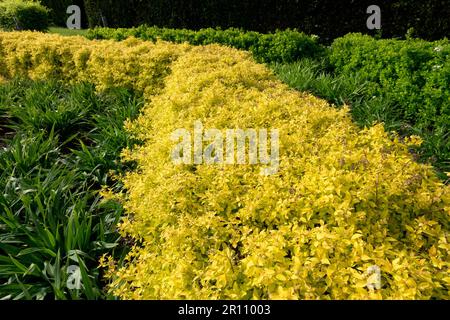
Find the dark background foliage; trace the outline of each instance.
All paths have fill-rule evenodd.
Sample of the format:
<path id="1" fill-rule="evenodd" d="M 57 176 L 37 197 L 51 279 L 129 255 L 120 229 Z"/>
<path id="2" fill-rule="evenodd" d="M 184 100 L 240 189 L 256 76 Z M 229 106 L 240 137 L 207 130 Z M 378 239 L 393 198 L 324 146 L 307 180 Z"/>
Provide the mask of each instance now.
<path id="1" fill-rule="evenodd" d="M 84 5 L 85 0 L 40 0 L 41 4 L 42 4 L 48 8 L 51 9 L 50 14 L 51 19 L 53 23 L 59 26 L 65 26 L 68 16 L 66 12 L 67 8 L 71 5 L 76 5 L 80 6 L 82 13 L 82 23 L 83 27 L 88 27 L 88 22 Z M 117 1 L 117 5 L 121 2 Z"/>
<path id="2" fill-rule="evenodd" d="M 267 32 L 279 29 L 296 28 L 308 34 L 317 34 L 324 42 L 352 32 L 376 33 L 367 29 L 366 22 L 368 16 L 366 12 L 368 5 L 377 4 L 382 8 L 382 37 L 403 37 L 409 28 L 414 28 L 417 36 L 430 40 L 439 39 L 450 35 L 450 0 L 377 0 L 285 0 L 281 1 L 269 0 L 164 0 L 43 0 L 42 3 L 54 10 L 54 20 L 56 24 L 63 25 L 66 19 L 65 8 L 71 3 L 79 4 L 87 14 L 85 21 L 91 26 L 128 27 L 145 24 L 163 27 L 197 29 L 209 27 L 236 27 L 254 31 Z"/>

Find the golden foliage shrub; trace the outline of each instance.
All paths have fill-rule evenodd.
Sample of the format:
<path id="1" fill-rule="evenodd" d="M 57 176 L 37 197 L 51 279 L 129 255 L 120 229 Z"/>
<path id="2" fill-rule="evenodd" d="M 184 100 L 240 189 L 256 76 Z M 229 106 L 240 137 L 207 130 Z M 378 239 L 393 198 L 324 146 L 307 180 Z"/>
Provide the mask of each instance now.
<path id="1" fill-rule="evenodd" d="M 275 79 L 264 66 L 256 64 L 244 53 L 216 46 L 194 48 L 174 62 L 162 93 L 153 98 L 137 121 L 128 125 L 128 129 L 146 142 L 141 149 L 125 152 L 125 158 L 139 162 L 139 169 L 124 178 L 128 192 L 124 203 L 130 215 L 121 226 L 122 233 L 139 240 L 139 244 L 134 247 L 125 266 L 110 269 L 112 292 L 125 299 L 249 299 L 385 298 L 389 299 L 448 298 L 449 236 L 450 189 L 442 185 L 434 175 L 431 168 L 413 161 L 405 144 L 389 139 L 381 124 L 361 131 L 352 123 L 347 109 L 336 110 L 319 99 L 292 91 Z M 177 128 L 191 128 L 199 118 L 206 128 L 276 128 L 280 130 L 280 169 L 277 175 L 265 177 L 260 175 L 258 166 L 245 165 L 239 166 L 214 165 L 176 166 L 171 162 L 170 151 L 174 144 L 170 139 L 170 133 Z M 381 268 L 381 290 L 368 290 L 367 285 L 370 281 L 367 271 L 372 264 Z"/>
<path id="2" fill-rule="evenodd" d="M 90 41 L 82 37 L 65 37 L 32 32 L 15 32 L 11 33 L 1 32 L 0 37 L 0 76 L 7 78 L 18 76 L 27 76 L 35 80 L 53 78 L 64 80 L 70 83 L 74 82 L 87 81 L 94 83 L 99 90 L 114 86 L 119 86 L 154 93 L 162 86 L 164 78 L 170 70 L 170 63 L 186 50 L 188 46 L 165 43 L 155 44 L 141 41 L 131 38 L 126 41 L 119 43 L 112 41 Z"/>
<path id="3" fill-rule="evenodd" d="M 99 263 L 107 268 L 110 292 L 123 299 L 408 299 L 449 298 L 449 237 L 450 189 L 437 179 L 431 167 L 413 161 L 407 146 L 417 144 L 417 139 L 391 139 L 381 125 L 361 130 L 353 124 L 347 108 L 337 110 L 322 100 L 292 90 L 277 80 L 266 67 L 253 62 L 247 53 L 219 46 L 191 47 L 158 43 L 154 45 L 132 40 L 127 44 L 107 42 L 88 42 L 78 38 L 69 40 L 33 34 L 10 35 L 0 34 L 0 65 L 6 65 L 5 77 L 21 72 L 37 77 L 58 74 L 61 78 L 73 81 L 84 79 L 92 81 L 102 88 L 114 83 L 146 90 L 148 102 L 141 116 L 127 126 L 130 133 L 145 141 L 141 147 L 123 152 L 124 159 L 137 161 L 138 169 L 123 178 L 127 194 L 113 195 L 121 199 L 128 213 L 120 227 L 123 236 L 133 238 L 136 242 L 123 265 L 119 265 L 108 256 Z M 192 129 L 195 120 L 201 120 L 206 129 L 255 128 L 280 129 L 280 167 L 277 175 L 260 176 L 260 165 L 175 165 L 169 156 L 175 143 L 170 138 L 172 131 L 181 128 Z M 381 270 L 381 289 L 371 287 L 373 275 L 368 273 L 373 265 Z M 54 59 L 65 62 L 54 64 L 43 58 L 46 47 L 51 47 Z M 164 80 L 156 80 L 155 65 L 165 65 Z M 46 65 L 22 63 L 30 60 L 24 52 Z M 122 74 L 124 65 L 130 66 L 132 72 Z M 64 69 L 75 64 L 76 71 Z M 79 59 L 86 52 L 87 59 Z"/>

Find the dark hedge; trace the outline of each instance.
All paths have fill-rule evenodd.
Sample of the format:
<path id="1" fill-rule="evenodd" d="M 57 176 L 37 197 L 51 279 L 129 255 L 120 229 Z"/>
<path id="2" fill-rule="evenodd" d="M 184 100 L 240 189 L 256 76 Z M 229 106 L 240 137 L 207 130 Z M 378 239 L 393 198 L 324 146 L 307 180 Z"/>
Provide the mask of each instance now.
<path id="1" fill-rule="evenodd" d="M 428 40 L 439 39 L 450 36 L 450 0 L 381 0 L 377 1 L 369 0 L 287 0 L 281 1 L 269 0 L 263 1 L 221 0 L 83 0 L 90 26 L 127 27 L 137 26 L 143 24 L 172 28 L 184 28 L 196 30 L 203 28 L 214 27 L 228 28 L 232 27 L 267 33 L 279 29 L 295 28 L 309 34 L 318 35 L 325 43 L 333 39 L 351 32 L 361 32 L 374 35 L 378 32 L 367 30 L 366 21 L 369 16 L 366 12 L 368 6 L 375 3 L 382 8 L 382 29 L 381 33 L 383 37 L 403 37 L 410 28 L 414 29 L 415 35 Z M 62 1 L 48 0 L 43 2 L 53 9 L 53 2 L 58 4 Z"/>
<path id="2" fill-rule="evenodd" d="M 413 28 L 416 36 L 429 40 L 434 40 L 450 36 L 450 0 L 380 0 L 375 2 L 371 0 L 288 0 L 281 1 L 269 0 L 263 1 L 247 0 L 144 0 L 41 0 L 43 4 L 52 10 L 52 17 L 55 24 L 64 26 L 67 18 L 66 9 L 71 4 L 77 4 L 81 6 L 85 15 L 83 19 L 84 26 L 130 27 L 144 24 L 172 28 L 183 28 L 197 30 L 202 28 L 215 27 L 228 28 L 232 27 L 261 32 L 270 32 L 279 29 L 295 28 L 309 34 L 318 35 L 325 43 L 351 32 L 360 32 L 375 35 L 381 32 L 367 30 L 366 24 L 368 16 L 366 12 L 368 6 L 375 3 L 382 8 L 382 27 L 381 36 L 386 37 L 403 37 L 409 29 Z"/>

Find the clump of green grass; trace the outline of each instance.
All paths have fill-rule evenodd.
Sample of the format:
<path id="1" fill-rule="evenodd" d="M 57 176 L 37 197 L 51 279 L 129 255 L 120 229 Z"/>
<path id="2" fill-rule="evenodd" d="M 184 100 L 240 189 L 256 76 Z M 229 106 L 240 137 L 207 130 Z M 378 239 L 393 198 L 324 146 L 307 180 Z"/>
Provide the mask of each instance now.
<path id="1" fill-rule="evenodd" d="M 59 27 L 50 27 L 48 31 L 50 33 L 58 34 L 64 36 L 86 36 L 88 33 L 88 29 L 71 29 Z"/>
<path id="2" fill-rule="evenodd" d="M 358 77 L 351 78 L 334 75 L 327 71 L 326 61 L 321 61 L 309 59 L 303 59 L 291 64 L 274 64 L 272 67 L 281 80 L 287 83 L 292 87 L 300 91 L 306 91 L 329 101 L 337 106 L 341 106 L 355 100 L 362 98 L 365 92 L 365 83 L 360 81 Z"/>
<path id="3" fill-rule="evenodd" d="M 108 298 L 102 290 L 101 273 L 97 266 L 99 257 L 107 252 L 121 258 L 127 249 L 120 245 L 116 227 L 123 213 L 122 205 L 111 201 L 103 202 L 98 192 L 104 186 L 120 188 L 119 184 L 109 178 L 109 172 L 123 173 L 131 165 L 119 162 L 121 149 L 131 147 L 137 142 L 128 137 L 123 128 L 123 121 L 137 117 L 143 102 L 141 95 L 122 89 L 115 89 L 102 93 L 97 93 L 91 84 L 81 84 L 69 87 L 55 81 L 35 82 L 24 79 L 17 79 L 0 86 L 0 131 L 9 133 L 2 137 L 0 155 L 0 299 L 87 299 Z M 79 283 L 78 290 L 67 284 Z"/>

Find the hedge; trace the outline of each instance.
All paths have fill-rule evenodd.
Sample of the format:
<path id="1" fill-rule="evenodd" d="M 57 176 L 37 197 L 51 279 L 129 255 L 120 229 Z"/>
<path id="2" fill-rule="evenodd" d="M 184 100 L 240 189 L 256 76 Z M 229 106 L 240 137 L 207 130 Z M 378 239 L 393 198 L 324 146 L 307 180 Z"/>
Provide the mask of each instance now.
<path id="1" fill-rule="evenodd" d="M 269 63 L 277 62 L 288 63 L 304 58 L 325 59 L 336 73 L 343 77 L 352 78 L 357 74 L 366 89 L 365 99 L 369 100 L 374 96 L 385 96 L 392 104 L 397 118 L 390 120 L 404 124 L 398 130 L 402 135 L 417 134 L 425 139 L 418 153 L 422 160 L 432 163 L 446 180 L 444 172 L 450 172 L 450 118 L 449 41 L 427 42 L 419 39 L 399 40 L 377 40 L 369 36 L 351 34 L 335 40 L 329 50 L 319 44 L 316 37 L 303 34 L 294 30 L 279 31 L 273 34 L 263 34 L 235 29 L 204 29 L 196 31 L 141 26 L 137 28 L 125 29 L 98 28 L 88 31 L 88 39 L 110 39 L 121 40 L 131 36 L 146 40 L 155 41 L 159 39 L 178 43 L 187 42 L 194 45 L 202 45 L 214 43 L 223 44 L 252 52 L 257 61 Z"/>
<path id="2" fill-rule="evenodd" d="M 333 0 L 309 1 L 303 0 L 273 1 L 261 1 L 213 0 L 204 1 L 196 0 L 171 1 L 165 0 L 145 1 L 131 0 L 126 2 L 117 0 L 41 0 L 43 4 L 51 9 L 51 19 L 56 25 L 65 26 L 67 18 L 66 10 L 69 5 L 76 4 L 82 8 L 83 18 L 83 26 L 131 27 L 143 24 L 156 25 L 160 27 L 198 29 L 212 27 L 228 28 L 232 27 L 257 31 L 265 33 L 288 28 L 301 30 L 308 34 L 317 34 L 322 41 L 327 42 L 351 32 L 378 33 L 366 29 L 367 7 L 373 3 L 367 0 L 346 0 L 337 2 Z M 417 36 L 431 40 L 450 36 L 450 22 L 447 18 L 450 14 L 450 4 L 449 0 L 441 1 L 398 0 L 394 1 L 384 0 L 377 3 L 382 8 L 382 37 L 403 37 L 412 28 Z"/>
<path id="3" fill-rule="evenodd" d="M 24 0 L 4 0 L 0 2 L 0 29 L 7 30 L 33 30 L 42 31 L 47 29 L 49 24 L 49 10 L 43 6 L 39 2 Z"/>
<path id="4" fill-rule="evenodd" d="M 304 33 L 293 30 L 278 31 L 273 33 L 263 34 L 256 32 L 248 32 L 237 29 L 229 29 L 225 30 L 209 28 L 196 31 L 183 29 L 181 30 L 143 26 L 128 29 L 96 28 L 89 31 L 87 37 L 91 39 L 109 39 L 122 40 L 132 36 L 141 39 L 155 41 L 158 39 L 179 43 L 187 42 L 194 45 L 204 45 L 217 43 L 252 52 L 255 58 L 261 62 L 292 62 L 302 58 L 313 57 L 317 58 L 324 53 L 324 49 L 318 42 L 317 37 L 305 35 Z"/>
<path id="5" fill-rule="evenodd" d="M 428 42 L 416 39 L 403 40 L 378 40 L 359 34 L 351 34 L 335 40 L 331 48 L 330 60 L 338 74 L 350 76 L 356 73 L 364 80 L 369 82 L 368 95 L 387 96 L 393 102 L 397 109 L 400 118 L 406 125 L 402 132 L 419 134 L 425 139 L 422 153 L 430 162 L 439 164 L 441 170 L 450 172 L 450 47 L 450 42 L 446 40 L 434 42 Z"/>
<path id="6" fill-rule="evenodd" d="M 104 190 L 104 197 L 121 199 L 128 214 L 120 225 L 121 235 L 135 242 L 124 264 L 119 265 L 109 257 L 101 258 L 100 265 L 105 266 L 110 292 L 123 299 L 308 299 L 326 298 L 449 299 L 449 281 L 450 251 L 448 235 L 450 202 L 450 187 L 442 185 L 429 166 L 416 163 L 408 152 L 408 145 L 420 144 L 420 139 L 392 140 L 380 125 L 361 130 L 352 123 L 347 108 L 335 109 L 322 100 L 290 89 L 279 81 L 265 66 L 254 63 L 248 53 L 215 45 L 194 47 L 184 44 L 148 43 L 137 40 L 94 42 L 78 37 L 65 38 L 60 36 L 31 33 L 0 33 L 0 71 L 5 80 L 21 74 L 37 79 L 53 77 L 67 82 L 92 81 L 100 90 L 113 86 L 123 86 L 145 91 L 147 103 L 138 120 L 125 124 L 131 135 L 142 140 L 142 146 L 122 152 L 125 161 L 137 161 L 137 169 L 122 178 L 127 194 L 115 194 Z M 200 118 L 206 128 L 278 128 L 280 133 L 280 165 L 278 173 L 271 176 L 260 176 L 261 165 L 175 165 L 169 156 L 175 143 L 170 137 L 175 128 L 190 128 Z M 373 265 L 381 269 L 381 288 L 373 289 L 368 271 Z"/>
<path id="7" fill-rule="evenodd" d="M 366 11 L 369 6 L 375 4 L 370 0 L 286 0 L 282 1 L 268 0 L 264 1 L 218 0 L 154 0 L 150 1 L 134 0 L 125 1 L 117 0 L 84 0 L 86 13 L 90 26 L 131 27 L 146 24 L 154 26 L 173 28 L 184 28 L 197 30 L 202 28 L 219 27 L 226 29 L 232 27 L 265 33 L 289 28 L 301 30 L 308 34 L 317 34 L 322 41 L 329 42 L 336 38 L 351 32 L 362 32 L 374 35 L 378 32 L 367 30 L 366 21 L 369 16 Z M 429 40 L 436 40 L 450 35 L 450 2 L 446 0 L 423 1 L 419 0 L 380 0 L 375 3 L 382 8 L 382 37 L 403 37 L 410 28 L 414 28 L 417 35 Z M 65 12 L 60 9 L 60 1 L 45 0 L 46 4 L 61 16 L 53 20 L 64 22 L 66 18 Z"/>

